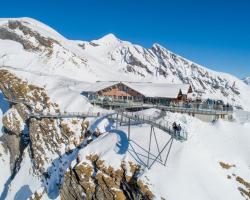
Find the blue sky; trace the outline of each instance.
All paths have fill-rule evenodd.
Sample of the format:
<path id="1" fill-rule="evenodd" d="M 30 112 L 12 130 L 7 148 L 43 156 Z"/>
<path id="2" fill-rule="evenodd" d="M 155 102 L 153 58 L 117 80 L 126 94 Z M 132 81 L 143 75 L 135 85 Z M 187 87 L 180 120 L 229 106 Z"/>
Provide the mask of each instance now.
<path id="1" fill-rule="evenodd" d="M 241 78 L 245 76 L 250 76 L 250 1 L 246 0 L 164 0 L 45 0 L 41 1 L 27 0 L 11 0 L 9 1 L 1 1 L 1 8 L 0 17 L 31 17 L 41 21 L 52 27 L 66 37 L 72 39 L 90 40 L 98 38 L 108 33 L 113 33 L 120 39 L 127 40 L 145 47 L 150 47 L 154 43 L 158 43 L 175 52 L 191 60 L 215 70 L 227 72 L 236 75 Z"/>

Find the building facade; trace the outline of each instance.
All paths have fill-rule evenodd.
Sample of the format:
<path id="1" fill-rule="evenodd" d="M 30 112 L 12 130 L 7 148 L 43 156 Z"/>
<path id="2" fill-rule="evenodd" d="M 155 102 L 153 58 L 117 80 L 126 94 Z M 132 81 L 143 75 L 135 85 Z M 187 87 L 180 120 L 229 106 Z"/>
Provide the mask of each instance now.
<path id="1" fill-rule="evenodd" d="M 186 101 L 189 93 L 192 93 L 192 89 L 190 85 L 178 84 L 161 84 L 145 82 L 146 83 L 130 82 L 100 82 L 100 81 L 86 87 L 83 91 L 83 94 L 90 99 L 102 100 L 104 99 L 112 101 L 129 101 L 149 103 L 168 105 L 172 102 L 177 102 Z"/>

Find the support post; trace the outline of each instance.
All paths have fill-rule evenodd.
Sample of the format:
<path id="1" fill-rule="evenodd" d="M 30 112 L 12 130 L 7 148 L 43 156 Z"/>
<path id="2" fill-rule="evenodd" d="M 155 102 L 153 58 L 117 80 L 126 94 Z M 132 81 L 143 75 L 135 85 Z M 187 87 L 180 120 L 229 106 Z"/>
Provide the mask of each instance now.
<path id="1" fill-rule="evenodd" d="M 120 127 L 122 125 L 123 117 L 123 110 L 120 112 L 122 112 L 121 115 Z"/>
<path id="2" fill-rule="evenodd" d="M 130 141 L 130 117 L 128 120 L 128 141 Z"/>
<path id="3" fill-rule="evenodd" d="M 168 160 L 169 155 L 172 145 L 174 139 L 175 138 L 171 137 L 171 141 L 169 149 L 167 155 L 165 162 L 164 161 L 164 166 L 166 166 L 167 158 Z"/>
<path id="4" fill-rule="evenodd" d="M 157 156 L 152 163 L 148 168 L 149 170 L 151 168 L 153 164 L 154 164 L 161 154 L 165 149 L 168 145 L 169 143 L 173 141 L 173 137 L 171 137 L 168 141 L 160 152 Z M 170 150 L 169 151 L 170 153 Z"/>
<path id="5" fill-rule="evenodd" d="M 149 167 L 150 153 L 151 149 L 151 142 L 152 136 L 153 126 L 151 126 L 150 134 L 149 147 L 148 152 L 147 165 L 148 169 Z"/>
<path id="6" fill-rule="evenodd" d="M 116 129 L 118 129 L 118 114 L 117 112 L 116 121 Z"/>
<path id="7" fill-rule="evenodd" d="M 160 152 L 160 151 L 157 139 L 156 134 L 154 128 L 153 129 L 154 137 L 155 139 L 158 151 L 159 154 Z M 160 161 L 162 161 L 162 158 L 160 153 Z"/>

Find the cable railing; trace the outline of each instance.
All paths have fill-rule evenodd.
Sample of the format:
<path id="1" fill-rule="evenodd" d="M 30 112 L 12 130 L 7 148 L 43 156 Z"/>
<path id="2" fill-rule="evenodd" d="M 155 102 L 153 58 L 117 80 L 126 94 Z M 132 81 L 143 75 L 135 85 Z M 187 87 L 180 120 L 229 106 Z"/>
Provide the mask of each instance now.
<path id="1" fill-rule="evenodd" d="M 207 114 L 217 114 L 215 115 L 220 114 L 229 114 L 233 112 L 232 110 L 222 110 L 210 109 L 194 108 L 189 108 L 177 106 L 156 106 L 159 108 L 163 109 L 167 111 L 179 112 L 188 113 Z"/>
<path id="2" fill-rule="evenodd" d="M 80 117 L 102 117 L 110 115 L 115 114 L 115 112 L 66 112 L 60 113 L 61 112 L 57 113 L 30 113 L 29 116 L 35 118 L 63 118 Z"/>
<path id="3" fill-rule="evenodd" d="M 144 123 L 149 124 L 164 131 L 165 132 L 167 132 L 176 139 L 179 140 L 183 140 L 181 141 L 187 140 L 187 133 L 186 131 L 182 129 L 181 131 L 175 131 L 172 127 L 172 125 L 169 125 L 169 122 L 156 121 L 158 120 L 154 118 L 154 117 L 146 115 L 139 115 L 135 113 L 126 113 L 128 112 L 120 114 L 124 117 L 126 117 L 132 119 L 136 121 L 136 120 Z"/>

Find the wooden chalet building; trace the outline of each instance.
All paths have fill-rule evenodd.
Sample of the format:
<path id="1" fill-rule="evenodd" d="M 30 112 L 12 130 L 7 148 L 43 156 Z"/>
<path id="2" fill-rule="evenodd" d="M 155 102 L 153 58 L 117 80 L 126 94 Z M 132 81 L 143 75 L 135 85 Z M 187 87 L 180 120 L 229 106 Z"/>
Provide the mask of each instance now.
<path id="1" fill-rule="evenodd" d="M 140 82 L 116 82 L 112 81 L 108 82 L 103 82 L 99 81 L 92 84 L 86 85 L 83 89 L 83 95 L 84 95 L 91 100 L 100 100 L 107 99 L 111 101 L 129 101 L 149 103 L 158 103 L 167 105 L 171 102 L 183 102 L 187 100 L 188 94 L 192 93 L 192 89 L 190 85 L 182 84 L 168 84 L 162 83 Z"/>

